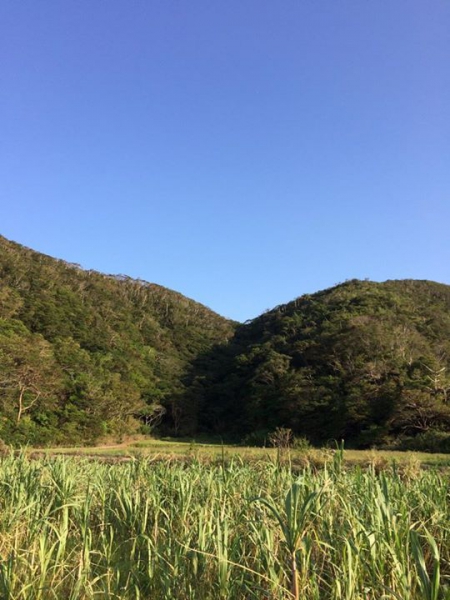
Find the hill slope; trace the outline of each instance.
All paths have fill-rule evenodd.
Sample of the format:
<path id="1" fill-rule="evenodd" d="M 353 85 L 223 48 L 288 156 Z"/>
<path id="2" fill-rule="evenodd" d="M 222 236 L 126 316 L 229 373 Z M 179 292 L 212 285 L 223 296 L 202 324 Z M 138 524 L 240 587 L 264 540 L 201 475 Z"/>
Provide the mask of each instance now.
<path id="1" fill-rule="evenodd" d="M 252 432 L 273 430 L 277 426 L 288 427 L 316 442 L 343 438 L 357 446 L 397 442 L 450 449 L 450 286 L 426 281 L 389 281 L 382 283 L 353 280 L 316 294 L 306 295 L 266 313 L 237 329 L 235 337 L 222 352 L 214 370 L 205 369 L 203 389 L 205 409 L 202 422 L 205 427 L 221 432 L 233 430 L 239 437 Z M 197 368 L 209 364 L 205 357 L 197 363 Z"/>
<path id="2" fill-rule="evenodd" d="M 183 374 L 192 360 L 218 343 L 223 343 L 232 335 L 235 325 L 198 303 L 163 287 L 123 276 L 110 276 L 80 268 L 33 251 L 0 237 L 0 435 L 8 443 L 87 442 L 106 432 L 121 432 L 133 426 L 133 419 L 138 416 L 142 422 L 153 423 L 185 393 Z"/>
<path id="3" fill-rule="evenodd" d="M 143 424 L 149 427 L 161 421 L 165 431 L 177 434 L 193 434 L 204 431 L 240 438 L 285 426 L 317 443 L 344 438 L 356 447 L 395 443 L 413 447 L 450 451 L 450 286 L 426 281 L 390 281 L 383 283 L 353 280 L 312 295 L 305 295 L 238 326 L 197 303 L 160 286 L 122 276 L 103 275 L 45 256 L 0 237 L 0 438 L 7 442 L 32 444 L 89 442 L 106 433 L 121 434 Z"/>

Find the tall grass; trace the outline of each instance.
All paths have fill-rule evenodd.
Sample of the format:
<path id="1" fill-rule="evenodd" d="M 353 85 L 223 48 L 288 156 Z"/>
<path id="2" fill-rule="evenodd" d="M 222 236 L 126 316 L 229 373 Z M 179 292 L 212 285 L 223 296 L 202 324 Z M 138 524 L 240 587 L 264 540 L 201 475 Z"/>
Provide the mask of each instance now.
<path id="1" fill-rule="evenodd" d="M 447 475 L 429 470 L 411 475 L 394 469 L 378 474 L 374 468 L 345 470 L 339 457 L 317 472 L 306 466 L 300 474 L 266 461 L 249 466 L 237 460 L 217 465 L 162 463 L 155 464 L 138 460 L 126 464 L 108 465 L 74 459 L 45 459 L 30 462 L 24 455 L 4 458 L 0 464 L 0 596 L 2 600 L 174 599 L 181 600 L 240 599 L 308 599 L 353 600 L 410 599 L 448 600 L 450 577 L 450 554 L 449 481 Z"/>

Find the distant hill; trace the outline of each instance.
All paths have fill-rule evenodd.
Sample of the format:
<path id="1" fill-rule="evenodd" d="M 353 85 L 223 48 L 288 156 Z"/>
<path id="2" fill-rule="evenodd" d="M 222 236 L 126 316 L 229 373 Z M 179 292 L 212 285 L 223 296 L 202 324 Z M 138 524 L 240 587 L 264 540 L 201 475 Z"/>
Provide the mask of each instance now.
<path id="1" fill-rule="evenodd" d="M 118 434 L 135 429 L 138 423 L 151 425 L 161 419 L 164 413 L 170 413 L 172 426 L 177 425 L 178 404 L 185 393 L 183 375 L 193 360 L 216 344 L 227 342 L 236 326 L 200 304 L 164 287 L 120 275 L 106 275 L 49 257 L 0 237 L 0 438 L 7 442 L 35 444 L 89 442 L 106 433 Z"/>
<path id="2" fill-rule="evenodd" d="M 295 433 L 318 443 L 344 438 L 351 445 L 362 447 L 384 444 L 433 449 L 450 450 L 450 286 L 426 281 L 403 280 L 380 283 L 352 280 L 321 292 L 303 296 L 285 305 L 279 306 L 244 325 L 239 326 L 233 339 L 215 355 L 215 368 L 210 370 L 206 355 L 197 362 L 196 368 L 205 369 L 202 378 L 193 369 L 193 380 L 202 381 L 203 397 L 202 426 L 220 433 L 234 431 L 237 436 L 261 437 L 278 426 L 290 427 Z"/>
<path id="3" fill-rule="evenodd" d="M 0 237 L 0 439 L 15 444 L 50 444 L 89 443 L 106 434 L 120 435 L 137 430 L 149 431 L 158 424 L 161 431 L 175 435 L 218 434 L 236 439 L 261 440 L 277 427 L 285 427 L 317 444 L 344 438 L 348 445 L 359 447 L 381 445 L 450 451 L 450 286 L 427 281 L 404 280 L 381 283 L 353 280 L 277 307 L 241 326 L 225 319 L 200 304 L 164 287 L 120 275 L 104 275 L 36 252 Z"/>

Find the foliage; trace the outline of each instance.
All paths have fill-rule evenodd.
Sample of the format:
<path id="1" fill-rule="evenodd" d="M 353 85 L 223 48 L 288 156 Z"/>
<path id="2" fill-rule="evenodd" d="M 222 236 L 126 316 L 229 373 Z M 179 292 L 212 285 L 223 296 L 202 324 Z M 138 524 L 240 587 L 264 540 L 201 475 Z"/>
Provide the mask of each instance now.
<path id="1" fill-rule="evenodd" d="M 170 423 L 176 418 L 171 411 L 176 398 L 186 393 L 183 375 L 193 359 L 216 343 L 225 341 L 232 333 L 234 325 L 196 302 L 160 286 L 122 276 L 108 276 L 45 256 L 0 237 L 0 435 L 8 444 L 89 443 L 106 433 L 122 434 L 135 430 L 140 420 L 149 430 L 165 415 Z M 181 402 L 179 418 L 185 419 L 186 405 Z"/>
<path id="2" fill-rule="evenodd" d="M 450 532 L 447 478 L 431 469 L 410 476 L 395 469 L 378 474 L 373 468 L 344 470 L 339 459 L 316 471 L 306 468 L 299 474 L 264 461 L 250 467 L 238 461 L 208 467 L 193 459 L 188 468 L 182 463 L 139 461 L 110 465 L 71 459 L 27 460 L 24 455 L 0 459 L 0 596 L 6 600 L 51 599 L 92 600 L 96 598 L 205 600 L 213 598 L 232 600 L 269 598 L 273 600 L 378 600 L 382 598 L 448 599 L 450 578 Z"/>
<path id="3" fill-rule="evenodd" d="M 437 430 L 429 430 L 424 433 L 419 434 L 415 436 L 401 438 L 398 442 L 399 446 L 404 450 L 423 451 L 427 451 L 435 453 L 450 453 L 450 432 L 446 432 Z"/>
<path id="4" fill-rule="evenodd" d="M 157 426 L 161 433 L 183 436 L 211 433 L 252 443 L 266 443 L 268 434 L 280 427 L 317 445 L 344 438 L 348 447 L 392 446 L 447 451 L 450 428 L 450 286 L 431 282 L 409 280 L 380 283 L 352 280 L 312 295 L 305 295 L 240 326 L 225 319 L 205 307 L 163 287 L 123 276 L 105 275 L 47 257 L 0 237 L 0 436 L 9 444 L 92 443 L 105 433 L 120 436 L 139 430 L 149 432 Z"/>
<path id="5" fill-rule="evenodd" d="M 298 436 L 305 436 L 313 442 L 322 444 L 331 439 L 345 439 L 348 445 L 368 448 L 374 445 L 388 445 L 397 438 L 422 436 L 428 432 L 450 433 L 450 286 L 430 282 L 406 280 L 381 283 L 353 280 L 324 291 L 303 296 L 286 305 L 280 306 L 237 328 L 234 338 L 222 353 L 221 360 L 211 363 L 213 367 L 205 370 L 202 425 L 215 432 L 234 430 L 240 438 L 253 431 L 272 431 L 278 427 L 289 428 Z"/>

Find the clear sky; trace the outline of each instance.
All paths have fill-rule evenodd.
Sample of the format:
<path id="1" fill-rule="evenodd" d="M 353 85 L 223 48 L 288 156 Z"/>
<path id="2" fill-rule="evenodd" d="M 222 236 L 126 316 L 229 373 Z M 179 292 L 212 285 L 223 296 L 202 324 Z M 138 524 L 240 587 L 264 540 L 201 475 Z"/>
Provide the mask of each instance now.
<path id="1" fill-rule="evenodd" d="M 122 273 L 167 286 L 203 303 L 223 315 L 242 321 L 305 293 L 311 293 L 354 277 L 376 280 L 414 278 L 450 283 L 450 6 L 449 0 L 5 0 L 0 3 L 0 234 L 36 250 L 107 273 Z"/>

